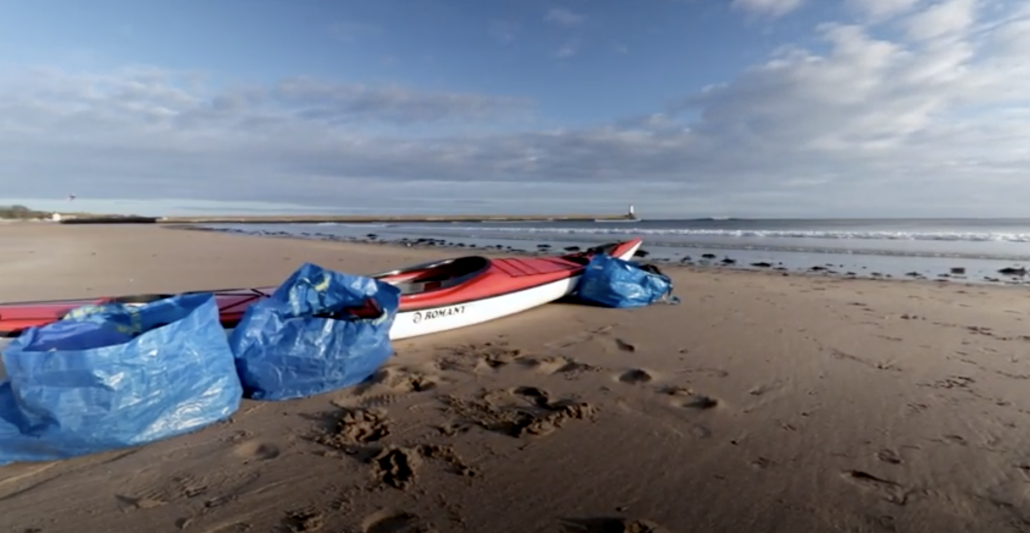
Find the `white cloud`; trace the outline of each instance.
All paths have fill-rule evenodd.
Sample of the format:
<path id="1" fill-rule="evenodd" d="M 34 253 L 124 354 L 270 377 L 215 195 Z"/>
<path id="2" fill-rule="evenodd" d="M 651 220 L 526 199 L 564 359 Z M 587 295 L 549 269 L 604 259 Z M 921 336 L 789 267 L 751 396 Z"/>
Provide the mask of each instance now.
<path id="1" fill-rule="evenodd" d="M 571 39 L 563 44 L 555 53 L 555 57 L 560 58 L 569 58 L 575 56 L 579 52 L 580 44 L 577 39 Z"/>
<path id="2" fill-rule="evenodd" d="M 582 25 L 586 19 L 585 15 L 577 13 L 565 8 L 551 8 L 544 17 L 544 21 L 567 28 L 574 28 Z M 574 36 L 566 39 L 553 53 L 554 57 L 560 59 L 568 59 L 578 54 L 582 46 L 581 30 L 574 30 Z"/>
<path id="3" fill-rule="evenodd" d="M 328 84 L 313 80 L 300 78 L 280 83 L 267 96 L 292 110 L 296 115 L 309 119 L 336 122 L 382 121 L 405 124 L 419 122 L 434 122 L 452 119 L 477 120 L 492 118 L 513 111 L 526 111 L 532 104 L 526 99 L 507 97 L 494 97 L 466 93 L 420 92 L 397 86 L 370 87 L 359 84 Z"/>
<path id="4" fill-rule="evenodd" d="M 879 20 L 910 11 L 914 7 L 922 0 L 844 0 L 847 6 L 868 16 L 875 20 Z"/>
<path id="5" fill-rule="evenodd" d="M 936 3 L 926 9 L 911 16 L 907 22 L 907 30 L 910 37 L 916 40 L 925 40 L 956 35 L 969 29 L 975 23 L 975 10 L 977 6 L 977 0 L 945 0 Z"/>
<path id="6" fill-rule="evenodd" d="M 489 26 L 489 33 L 493 38 L 502 43 L 505 44 L 512 42 L 515 38 L 518 29 L 517 25 L 508 21 L 493 21 Z"/>
<path id="7" fill-rule="evenodd" d="M 911 29 L 936 18 L 947 32 L 920 30 L 889 39 L 860 24 L 826 23 L 817 28 L 826 46 L 817 49 L 785 44 L 764 62 L 682 100 L 681 104 L 639 117 L 614 117 L 607 126 L 549 130 L 532 129 L 533 103 L 517 97 L 415 91 L 407 88 L 293 79 L 275 85 L 212 90 L 197 77 L 153 69 L 84 74 L 45 70 L 0 76 L 0 181 L 6 194 L 17 197 L 75 192 L 82 198 L 114 195 L 251 199 L 330 205 L 395 206 L 396 190 L 424 202 L 445 202 L 456 183 L 468 197 L 521 206 L 539 197 L 569 198 L 616 210 L 629 200 L 651 213 L 764 215 L 1023 216 L 1030 191 L 1030 101 L 1025 88 L 1030 86 L 1030 14 L 1013 10 L 990 12 L 959 2 L 927 5 L 902 20 Z"/>
<path id="8" fill-rule="evenodd" d="M 799 8 L 803 4 L 804 0 L 733 0 L 731 3 L 731 8 L 740 9 L 753 14 L 777 17 L 784 15 Z"/>
<path id="9" fill-rule="evenodd" d="M 585 15 L 577 13 L 565 8 L 550 8 L 544 18 L 544 21 L 563 26 L 577 26 L 583 23 L 586 19 Z"/>

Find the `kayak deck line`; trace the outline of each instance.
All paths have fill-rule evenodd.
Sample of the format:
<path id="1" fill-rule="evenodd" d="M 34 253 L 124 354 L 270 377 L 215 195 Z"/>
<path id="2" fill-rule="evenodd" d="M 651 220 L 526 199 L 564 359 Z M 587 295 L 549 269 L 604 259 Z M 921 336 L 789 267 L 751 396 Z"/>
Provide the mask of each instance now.
<path id="1" fill-rule="evenodd" d="M 510 276 L 515 277 L 543 274 L 568 270 L 569 266 L 567 262 L 560 264 L 554 261 L 528 261 L 521 258 L 504 258 L 500 259 L 494 259 L 493 262 L 496 266 Z M 553 258 L 538 258 L 541 259 L 549 260 Z"/>

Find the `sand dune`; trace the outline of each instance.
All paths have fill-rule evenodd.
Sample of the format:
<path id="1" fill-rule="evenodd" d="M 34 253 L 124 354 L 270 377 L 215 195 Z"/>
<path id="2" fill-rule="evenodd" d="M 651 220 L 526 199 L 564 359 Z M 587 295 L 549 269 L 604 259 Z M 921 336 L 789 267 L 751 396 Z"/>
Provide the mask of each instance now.
<path id="1" fill-rule="evenodd" d="M 558 303 L 485 325 L 395 343 L 397 355 L 361 386 L 302 400 L 245 403 L 231 421 L 146 446 L 51 463 L 0 467 L 0 515 L 10 531 L 185 531 L 478 532 L 932 532 L 1030 531 L 1030 432 L 1030 331 L 1026 326 L 1030 303 L 1019 288 L 963 286 L 920 281 L 870 281 L 670 268 L 682 304 L 623 311 Z M 305 260 L 353 273 L 366 273 L 455 252 L 257 238 L 144 227 L 1 226 L 0 301 L 275 284 Z"/>

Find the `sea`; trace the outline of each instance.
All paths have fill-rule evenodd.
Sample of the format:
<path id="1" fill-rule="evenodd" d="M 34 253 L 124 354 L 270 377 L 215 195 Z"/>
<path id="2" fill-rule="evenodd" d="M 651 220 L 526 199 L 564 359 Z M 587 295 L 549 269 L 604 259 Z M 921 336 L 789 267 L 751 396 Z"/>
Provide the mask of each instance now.
<path id="1" fill-rule="evenodd" d="M 478 248 L 500 249 L 530 253 L 556 253 L 641 236 L 645 254 L 636 260 L 662 264 L 688 264 L 711 268 L 764 269 L 869 278 L 915 278 L 968 283 L 1027 284 L 1030 278 L 1020 271 L 1030 264 L 1030 219 L 696 219 L 597 221 L 375 223 L 363 224 L 204 224 L 204 229 L 297 238 L 384 242 L 403 245 L 460 247 L 466 255 Z"/>

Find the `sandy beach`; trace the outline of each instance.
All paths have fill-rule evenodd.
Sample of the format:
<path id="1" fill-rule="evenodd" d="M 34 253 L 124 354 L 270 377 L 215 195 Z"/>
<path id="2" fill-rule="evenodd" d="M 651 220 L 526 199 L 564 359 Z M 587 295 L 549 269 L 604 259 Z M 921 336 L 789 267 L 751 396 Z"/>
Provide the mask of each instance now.
<path id="1" fill-rule="evenodd" d="M 917 280 L 884 281 L 663 266 L 683 303 L 623 311 L 557 303 L 480 326 L 394 343 L 396 355 L 366 384 L 315 397 L 282 402 L 246 401 L 230 421 L 150 445 L 61 461 L 0 466 L 0 530 L 16 532 L 156 532 L 315 531 L 369 533 L 644 532 L 1030 532 L 1030 300 L 1020 287 L 985 287 Z M 305 261 L 350 273 L 367 274 L 459 252 L 320 241 L 277 239 L 141 226 L 63 226 L 47 224 L 0 224 L 0 301 L 275 285 Z"/>

